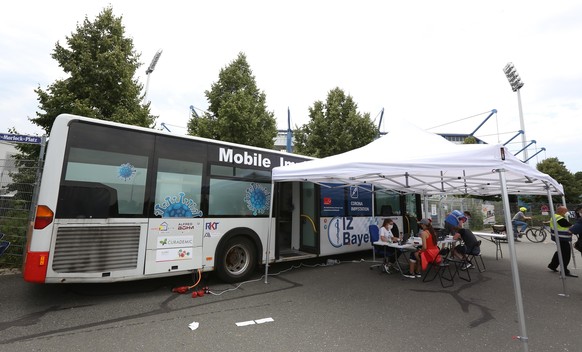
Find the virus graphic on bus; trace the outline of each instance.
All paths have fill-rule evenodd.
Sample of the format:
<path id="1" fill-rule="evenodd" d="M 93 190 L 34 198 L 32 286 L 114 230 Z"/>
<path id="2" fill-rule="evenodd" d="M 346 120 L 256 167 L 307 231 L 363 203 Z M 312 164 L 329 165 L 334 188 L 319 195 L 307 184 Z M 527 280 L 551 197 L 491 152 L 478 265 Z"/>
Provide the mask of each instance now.
<path id="1" fill-rule="evenodd" d="M 254 216 L 266 213 L 269 209 L 270 196 L 270 192 L 266 188 L 261 186 L 254 183 L 251 183 L 249 187 L 247 188 L 246 193 L 244 200 L 248 208 L 252 211 Z"/>
<path id="2" fill-rule="evenodd" d="M 154 215 L 159 216 L 166 218 L 171 217 L 183 217 L 187 218 L 198 217 L 202 217 L 203 215 L 202 211 L 198 209 L 198 205 L 192 199 L 186 198 L 184 193 L 180 191 L 178 197 L 174 196 L 170 197 L 170 196 L 165 197 L 165 201 L 161 203 L 155 204 L 154 211 Z"/>
<path id="3" fill-rule="evenodd" d="M 128 163 L 124 163 L 118 167 L 118 177 L 123 180 L 125 181 L 129 181 L 130 180 L 134 177 L 136 173 L 136 169 L 135 168 L 132 164 Z"/>

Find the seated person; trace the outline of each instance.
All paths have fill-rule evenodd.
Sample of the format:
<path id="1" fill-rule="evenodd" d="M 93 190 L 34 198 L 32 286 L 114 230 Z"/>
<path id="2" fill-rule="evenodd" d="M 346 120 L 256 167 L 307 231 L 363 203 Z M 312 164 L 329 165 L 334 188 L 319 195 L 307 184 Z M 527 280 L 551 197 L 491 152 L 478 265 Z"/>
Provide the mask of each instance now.
<path id="1" fill-rule="evenodd" d="M 417 277 L 421 277 L 421 268 L 420 261 L 421 253 L 427 251 L 430 247 L 438 250 L 437 245 L 437 237 L 436 232 L 433 227 L 431 221 L 425 218 L 419 221 L 418 223 L 421 228 L 422 232 L 420 234 L 422 241 L 422 248 L 417 251 L 411 253 L 409 263 L 409 272 L 404 274 L 405 277 L 413 278 Z"/>
<path id="2" fill-rule="evenodd" d="M 399 241 L 399 234 L 397 226 L 391 218 L 385 218 L 383 223 L 379 230 L 380 241 L 384 242 L 393 243 Z M 396 258 L 395 252 L 396 253 L 395 249 L 390 247 L 385 249 L 389 257 L 388 267 L 386 268 L 387 272 L 392 267 L 395 262 Z"/>
<path id="3" fill-rule="evenodd" d="M 480 254 L 480 247 L 479 242 L 474 234 L 468 229 L 460 229 L 453 239 L 458 240 L 462 240 L 462 244 L 455 247 L 452 252 L 453 258 L 459 259 L 465 261 L 466 261 L 468 253 L 469 254 L 477 255 Z M 471 267 L 471 263 L 464 263 L 462 269 L 467 269 Z"/>

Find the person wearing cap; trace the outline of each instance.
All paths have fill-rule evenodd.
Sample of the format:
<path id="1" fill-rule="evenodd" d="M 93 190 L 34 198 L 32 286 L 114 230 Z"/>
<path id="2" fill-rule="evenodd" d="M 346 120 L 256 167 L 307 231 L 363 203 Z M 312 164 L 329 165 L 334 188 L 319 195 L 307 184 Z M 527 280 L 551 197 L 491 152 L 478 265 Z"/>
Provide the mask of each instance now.
<path id="1" fill-rule="evenodd" d="M 444 227 L 445 235 L 453 236 L 457 234 L 460 229 L 463 228 L 463 224 L 467 221 L 467 216 L 462 212 L 458 210 L 453 210 L 445 219 L 444 223 Z"/>
<path id="2" fill-rule="evenodd" d="M 409 263 L 409 272 L 402 274 L 406 277 L 411 278 L 421 278 L 421 268 L 420 261 L 421 253 L 426 251 L 432 248 L 438 250 L 437 245 L 437 236 L 435 231 L 430 220 L 423 217 L 418 223 L 422 230 L 420 234 L 422 241 L 422 247 L 417 251 L 411 253 Z"/>
<path id="3" fill-rule="evenodd" d="M 527 207 L 520 207 L 518 212 L 516 213 L 512 219 L 512 224 L 514 233 L 514 237 L 515 241 L 520 242 L 521 242 L 517 236 L 522 237 L 528 225 L 525 221 L 527 220 L 531 220 L 531 217 L 529 217 L 525 216 L 525 212 L 527 211 Z M 522 226 L 518 234 L 517 230 L 518 226 Z"/>
<path id="4" fill-rule="evenodd" d="M 563 262 L 565 275 L 571 277 L 577 277 L 577 275 L 572 274 L 567 267 L 571 258 L 571 249 L 572 233 L 569 231 L 572 226 L 565 216 L 568 211 L 566 206 L 561 205 L 556 209 L 555 220 L 557 227 L 561 254 Z M 560 264 L 557 250 L 554 254 L 548 267 L 552 271 L 557 272 L 557 269 Z M 550 228 L 552 229 L 551 238 L 555 243 L 554 225 L 554 221 L 550 221 Z"/>

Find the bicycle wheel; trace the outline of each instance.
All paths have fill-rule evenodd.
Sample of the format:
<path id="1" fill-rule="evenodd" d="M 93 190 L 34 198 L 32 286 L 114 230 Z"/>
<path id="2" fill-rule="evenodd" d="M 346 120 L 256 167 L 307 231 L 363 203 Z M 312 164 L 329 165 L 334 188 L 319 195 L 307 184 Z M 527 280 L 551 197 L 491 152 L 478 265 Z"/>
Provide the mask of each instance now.
<path id="1" fill-rule="evenodd" d="M 548 236 L 550 232 L 549 228 L 544 226 L 545 227 L 540 228 L 538 235 L 539 238 L 540 236 L 540 241 L 538 242 L 544 242 L 547 237 Z"/>
<path id="2" fill-rule="evenodd" d="M 532 228 L 528 228 L 525 233 L 526 237 L 532 242 L 536 243 L 543 242 L 545 239 L 545 234 L 542 229 Z"/>

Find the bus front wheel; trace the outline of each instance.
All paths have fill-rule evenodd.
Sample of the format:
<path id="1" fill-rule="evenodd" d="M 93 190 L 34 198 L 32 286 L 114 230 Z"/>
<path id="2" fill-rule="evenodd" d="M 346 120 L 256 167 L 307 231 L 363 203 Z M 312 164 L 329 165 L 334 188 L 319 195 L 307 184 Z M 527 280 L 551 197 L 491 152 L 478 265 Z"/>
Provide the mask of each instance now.
<path id="1" fill-rule="evenodd" d="M 256 250 L 254 245 L 249 239 L 241 237 L 236 237 L 227 241 L 218 260 L 217 273 L 221 280 L 230 283 L 243 281 L 249 278 L 252 274 L 256 266 Z"/>

